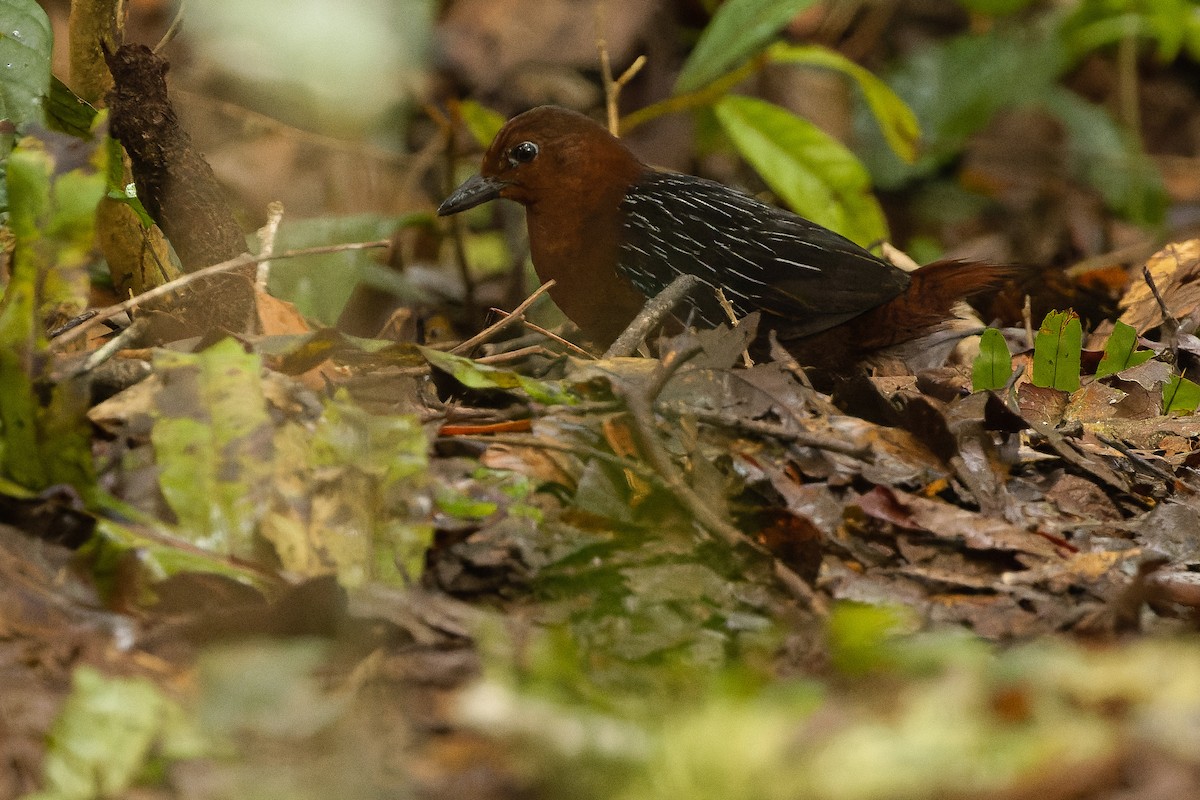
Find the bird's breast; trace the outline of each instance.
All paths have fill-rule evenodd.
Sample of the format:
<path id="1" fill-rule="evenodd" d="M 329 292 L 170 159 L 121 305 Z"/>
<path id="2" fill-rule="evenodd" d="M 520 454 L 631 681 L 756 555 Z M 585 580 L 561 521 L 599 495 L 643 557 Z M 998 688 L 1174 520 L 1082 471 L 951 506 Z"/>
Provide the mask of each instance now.
<path id="1" fill-rule="evenodd" d="M 551 296 L 565 315 L 580 328 L 586 337 L 602 347 L 610 344 L 639 312 L 646 300 L 618 270 L 619 246 L 619 226 L 616 221 L 600 214 L 578 214 L 560 213 L 561 207 L 528 208 L 527 214 L 531 259 L 541 282 L 553 279 L 556 285 L 550 290 Z"/>

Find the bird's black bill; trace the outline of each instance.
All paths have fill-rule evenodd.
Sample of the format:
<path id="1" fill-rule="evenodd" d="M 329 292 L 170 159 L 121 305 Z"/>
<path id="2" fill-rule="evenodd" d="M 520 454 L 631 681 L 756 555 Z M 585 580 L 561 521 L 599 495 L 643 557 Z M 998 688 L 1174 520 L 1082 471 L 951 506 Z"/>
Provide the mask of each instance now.
<path id="1" fill-rule="evenodd" d="M 498 198 L 505 184 L 498 180 L 480 175 L 475 175 L 463 183 L 446 198 L 437 210 L 437 216 L 446 216 L 464 211 L 484 203 Z"/>

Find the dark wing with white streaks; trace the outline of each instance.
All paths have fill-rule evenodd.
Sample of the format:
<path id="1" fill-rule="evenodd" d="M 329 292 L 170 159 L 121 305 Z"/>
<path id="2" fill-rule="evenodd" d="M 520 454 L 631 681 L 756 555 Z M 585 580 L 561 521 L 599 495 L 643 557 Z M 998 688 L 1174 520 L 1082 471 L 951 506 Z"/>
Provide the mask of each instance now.
<path id="1" fill-rule="evenodd" d="M 791 337 L 812 335 L 846 321 L 901 294 L 909 284 L 910 276 L 829 229 L 711 181 L 680 174 L 649 172 L 628 190 L 622 205 L 624 224 L 618 269 L 645 295 L 654 296 L 683 271 L 694 273 L 708 286 L 722 288 L 739 317 L 756 310 L 763 312 L 763 324 Z M 701 288 L 691 298 L 697 317 L 711 327 L 728 320 L 713 293 Z"/>

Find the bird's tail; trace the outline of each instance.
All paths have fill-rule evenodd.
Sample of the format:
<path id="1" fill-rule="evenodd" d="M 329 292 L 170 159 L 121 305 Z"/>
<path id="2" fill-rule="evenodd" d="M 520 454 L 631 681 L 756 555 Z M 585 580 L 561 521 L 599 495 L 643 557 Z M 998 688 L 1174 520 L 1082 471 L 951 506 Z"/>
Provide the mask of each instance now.
<path id="1" fill-rule="evenodd" d="M 974 262 L 938 261 L 924 266 L 911 273 L 911 283 L 907 290 L 892 300 L 865 313 L 856 322 L 856 329 L 861 332 L 863 349 L 873 350 L 912 340 L 937 327 L 953 315 L 953 307 L 957 302 L 998 287 L 1019 272 L 1018 267 Z"/>

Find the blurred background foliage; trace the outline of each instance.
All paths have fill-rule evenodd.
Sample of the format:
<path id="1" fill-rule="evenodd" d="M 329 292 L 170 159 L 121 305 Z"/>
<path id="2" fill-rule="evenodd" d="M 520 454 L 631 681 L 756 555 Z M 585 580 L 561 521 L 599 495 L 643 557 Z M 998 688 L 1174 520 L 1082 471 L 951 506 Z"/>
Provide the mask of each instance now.
<path id="1" fill-rule="evenodd" d="M 474 309 L 513 300 L 531 282 L 504 278 L 524 261 L 519 218 L 511 209 L 485 209 L 471 216 L 463 253 L 438 237 L 426 214 L 452 183 L 471 170 L 483 142 L 503 119 L 540 102 L 560 103 L 603 117 L 605 94 L 597 42 L 603 39 L 614 76 L 647 57 L 619 94 L 620 131 L 649 164 L 707 175 L 776 201 L 869 245 L 888 238 L 922 262 L 943 256 L 1012 261 L 1091 273 L 1041 308 L 1077 306 L 1094 320 L 1108 311 L 1104 268 L 1196 224 L 1200 204 L 1196 74 L 1200 60 L 1200 12 L 1193 2 L 982 0 L 730 0 L 722 4 L 675 0 L 631 4 L 565 0 L 370 0 L 339 4 L 308 0 L 281 13 L 275 4 L 216 2 L 187 7 L 179 35 L 167 46 L 175 103 L 251 229 L 264 221 L 268 201 L 283 200 L 288 241 L 315 241 L 340 228 L 347 240 L 404 225 L 397 261 L 381 271 L 370 254 L 309 259 L 277 277 L 274 287 L 319 321 L 335 323 L 360 280 L 382 294 L 452 309 L 454 320 L 469 327 Z M 36 117 L 49 75 L 39 66 L 6 83 L 4 102 L 17 123 Z M 132 2 L 126 39 L 155 42 L 179 11 L 170 2 Z M 54 73 L 68 80 L 65 4 L 45 0 L 56 41 Z M 0 45 L 27 54 L 29 41 L 8 37 Z"/>
<path id="2" fill-rule="evenodd" d="M 430 217 L 438 199 L 470 170 L 503 118 L 549 101 L 604 117 L 605 87 L 598 38 L 616 76 L 647 59 L 622 88 L 615 115 L 629 144 L 648 163 L 707 175 L 795 208 L 868 244 L 886 236 L 921 260 L 947 255 L 1042 265 L 1042 308 L 1074 306 L 1088 324 L 1107 317 L 1127 270 L 1163 240 L 1185 238 L 1200 220 L 1200 7 L 1184 0 L 654 0 L 626 3 L 579 0 L 313 0 L 291 5 L 226 1 L 187 5 L 180 34 L 165 46 L 178 113 L 227 190 L 248 235 L 264 222 L 269 201 L 284 202 L 280 248 L 377 238 L 399 229 L 390 259 L 344 254 L 280 263 L 271 286 L 316 321 L 371 335 L 378 304 L 416 308 L 427 334 L 443 316 L 466 332 L 478 328 L 480 308 L 513 304 L 529 287 L 520 213 L 508 206 L 476 209 L 455 236 Z M 523 642 L 510 625 L 476 635 L 491 671 L 460 709 L 460 724 L 502 733 L 562 772 L 531 778 L 605 797 L 791 797 L 802 783 L 820 798 L 973 796 L 1006 782 L 1136 758 L 1164 723 L 1184 742 L 1196 742 L 1195 644 L 1159 640 L 1121 652 L 1033 646 L 995 658 L 977 640 L 956 636 L 906 637 L 914 623 L 895 608 L 840 606 L 826 625 L 803 628 L 815 642 L 786 640 L 767 591 L 774 576 L 746 571 L 721 548 L 697 548 L 690 530 L 621 529 L 629 476 L 599 465 L 582 475 L 574 503 L 604 530 L 541 518 L 530 489 L 497 470 L 472 473 L 470 490 L 492 483 L 486 502 L 441 482 L 429 506 L 445 517 L 470 521 L 508 505 L 506 522 L 543 547 L 535 594 L 542 616 Z M 15 497 L 70 483 L 94 509 L 98 479 L 78 386 L 48 373 L 44 322 L 111 299 L 93 239 L 106 233 L 92 211 L 105 193 L 126 193 L 104 134 L 105 115 L 75 101 L 99 76 L 71 73 L 66 3 L 0 0 L 0 150 L 6 176 L 0 201 L 6 238 L 0 329 L 1 490 Z M 237 557 L 252 557 L 259 542 L 238 541 L 260 505 L 246 488 L 267 479 L 246 465 L 279 471 L 298 508 L 318 484 L 329 503 L 311 527 L 321 533 L 385 519 L 386 557 L 360 552 L 334 553 L 343 585 L 408 586 L 428 545 L 428 443 L 412 415 L 372 416 L 337 398 L 268 436 L 278 397 L 262 387 L 263 362 L 230 344 L 198 356 L 160 355 L 160 374 L 192 376 L 210 403 L 142 421 L 176 437 L 156 441 L 159 472 L 148 482 L 170 504 L 170 515 Z M 149 766 L 198 751 L 174 704 L 143 684 L 78 672 L 47 763 L 49 797 L 113 796 Z M 248 673 L 278 690 L 277 708 L 301 709 L 295 729 L 318 729 L 341 709 L 313 700 L 320 645 L 255 644 L 201 668 L 200 721 L 215 738 L 273 723 L 275 713 L 253 714 L 234 689 Z M 199 554 L 105 521 L 92 543 L 97 573 L 131 551 L 158 576 L 219 570 Z M 125 40 L 156 43 L 181 9 L 160 0 L 130 0 Z M 309 529 L 276 518 L 275 545 L 299 554 Z M 112 458 L 134 476 L 148 456 L 131 449 Z M 779 681 L 779 664 L 828 679 Z M 112 720 L 130 739 L 93 735 Z M 198 424 L 213 406 L 229 425 Z M 1177 757 L 1194 766 L 1195 747 Z"/>

